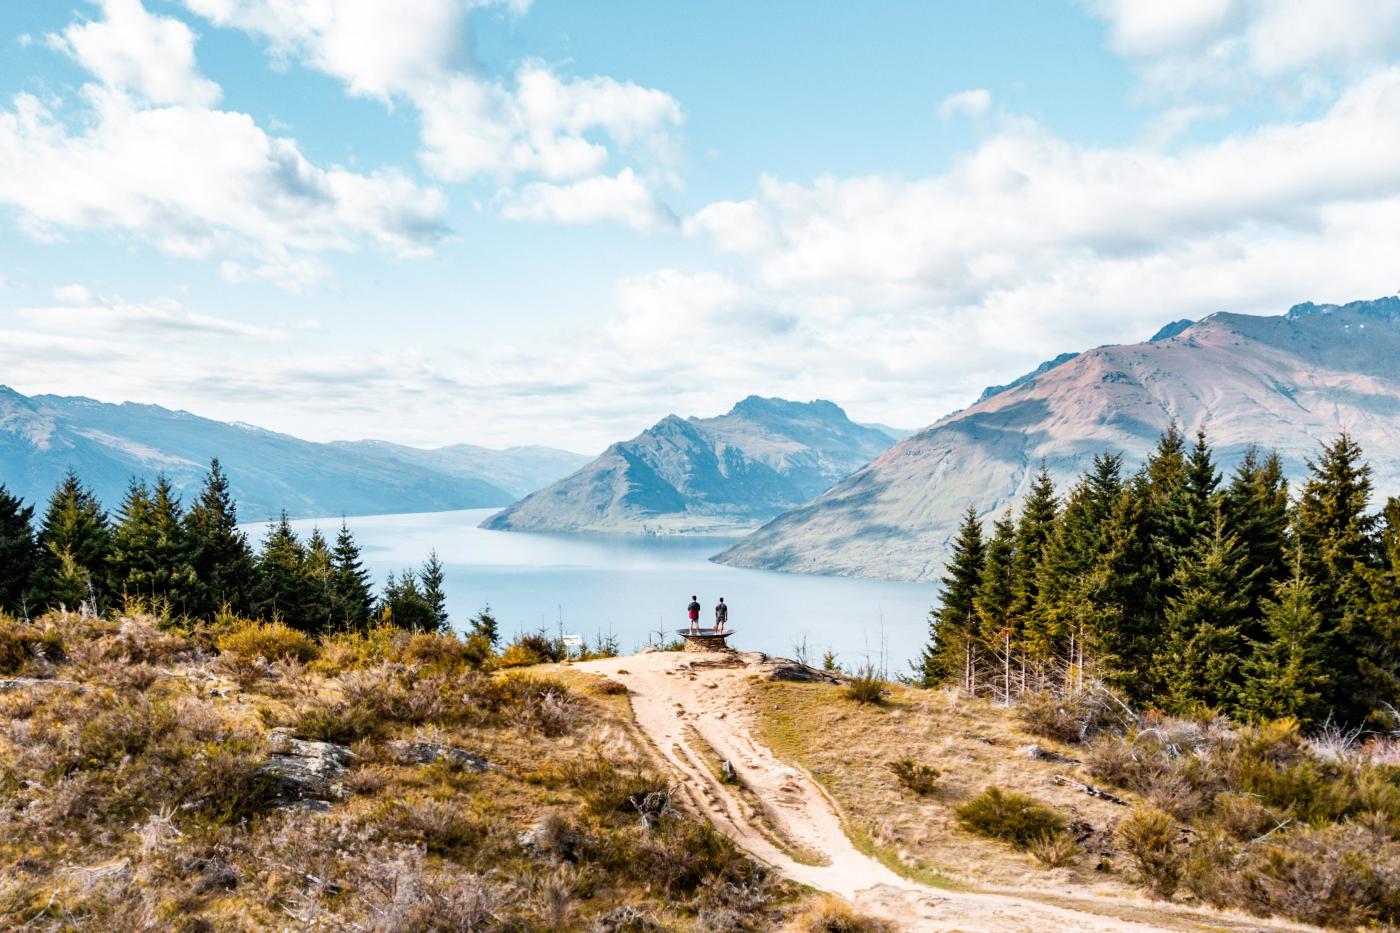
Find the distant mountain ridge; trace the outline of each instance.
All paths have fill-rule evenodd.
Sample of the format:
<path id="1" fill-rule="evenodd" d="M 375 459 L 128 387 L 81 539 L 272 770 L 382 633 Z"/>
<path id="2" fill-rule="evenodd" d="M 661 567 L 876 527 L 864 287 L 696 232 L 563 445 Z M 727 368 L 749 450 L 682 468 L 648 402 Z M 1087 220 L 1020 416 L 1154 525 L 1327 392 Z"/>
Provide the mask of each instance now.
<path id="1" fill-rule="evenodd" d="M 1361 444 L 1372 466 L 1377 496 L 1400 493 L 1400 297 L 1337 305 L 1299 304 L 1280 316 L 1255 316 L 1221 312 L 1192 323 L 1174 322 L 1148 342 L 1087 350 L 944 418 L 905 439 L 813 501 L 775 519 L 716 558 L 722 563 L 787 571 L 936 581 L 960 513 L 970 505 L 987 518 L 1019 503 L 1042 459 L 1064 492 L 1098 452 L 1122 452 L 1133 469 L 1173 420 L 1188 432 L 1205 428 L 1225 469 L 1233 466 L 1250 443 L 1279 450 L 1290 477 L 1297 478 L 1320 446 L 1345 429 Z"/>
<path id="2" fill-rule="evenodd" d="M 0 483 L 41 508 L 63 473 L 74 469 L 110 510 L 118 506 L 132 476 L 150 480 L 163 471 L 186 497 L 199 485 L 212 457 L 218 457 L 228 473 L 243 521 L 262 521 L 284 510 L 294 516 L 345 515 L 497 507 L 515 500 L 533 482 L 543 486 L 588 459 L 581 455 L 535 447 L 495 451 L 462 445 L 429 452 L 381 442 L 317 443 L 243 424 L 221 422 L 152 405 L 103 403 L 88 398 L 45 395 L 28 397 L 0 385 Z"/>
<path id="3" fill-rule="evenodd" d="M 670 415 L 632 439 L 611 445 L 604 453 L 572 475 L 523 499 L 484 522 L 482 527 L 500 530 L 642 533 L 718 532 L 753 526 L 815 496 L 895 442 L 886 429 L 856 424 L 834 403 L 821 400 L 805 403 L 750 395 L 722 416 L 702 419 Z"/>

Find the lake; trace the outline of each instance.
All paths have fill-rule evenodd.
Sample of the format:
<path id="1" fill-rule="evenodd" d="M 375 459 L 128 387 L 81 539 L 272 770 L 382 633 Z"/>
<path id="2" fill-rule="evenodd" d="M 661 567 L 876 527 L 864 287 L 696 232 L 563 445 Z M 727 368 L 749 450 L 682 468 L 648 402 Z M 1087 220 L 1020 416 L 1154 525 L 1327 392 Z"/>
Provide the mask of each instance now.
<path id="1" fill-rule="evenodd" d="M 701 621 L 711 625 L 713 605 L 721 595 L 731 607 L 730 626 L 738 635 L 731 641 L 737 648 L 793 657 L 795 644 L 805 638 L 809 662 L 819 664 L 823 650 L 833 650 L 843 666 L 852 667 L 866 660 L 887 666 L 890 673 L 906 673 L 927 638 L 927 615 L 937 590 L 933 585 L 786 574 L 721 566 L 708 560 L 731 542 L 732 538 L 638 537 L 487 531 L 476 526 L 494 509 L 358 517 L 347 519 L 379 587 L 389 572 L 417 566 L 435 548 L 446 569 L 446 593 L 453 624 L 460 628 L 480 607 L 489 604 L 505 636 L 538 629 L 582 635 L 592 642 L 599 633 L 613 633 L 626 653 L 686 625 L 684 608 L 694 593 L 705 608 Z M 302 536 L 318 525 L 332 542 L 341 519 L 297 520 L 292 525 Z M 249 528 L 256 539 L 263 529 Z"/>

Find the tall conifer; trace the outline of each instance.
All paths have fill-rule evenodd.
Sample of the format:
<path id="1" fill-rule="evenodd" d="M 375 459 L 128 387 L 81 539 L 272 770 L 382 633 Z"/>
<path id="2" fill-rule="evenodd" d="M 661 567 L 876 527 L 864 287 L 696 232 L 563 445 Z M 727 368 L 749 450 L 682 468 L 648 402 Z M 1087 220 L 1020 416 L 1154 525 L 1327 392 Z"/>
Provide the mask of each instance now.
<path id="1" fill-rule="evenodd" d="M 423 596 L 431 610 L 435 630 L 446 631 L 450 626 L 449 614 L 446 607 L 445 580 L 445 570 L 437 554 L 436 550 L 432 550 L 422 567 L 419 576 L 422 586 Z"/>
<path id="2" fill-rule="evenodd" d="M 39 554 L 32 523 L 34 508 L 24 504 L 23 500 L 11 494 L 4 485 L 0 483 L 0 610 L 19 616 L 23 615 L 27 607 L 27 591 L 38 564 Z"/>
<path id="3" fill-rule="evenodd" d="M 254 611 L 255 561 L 247 536 L 238 526 L 236 507 L 231 494 L 229 484 L 218 459 L 213 459 L 199 496 L 185 518 L 191 565 L 197 582 L 189 610 L 191 614 L 208 619 L 225 607 L 237 614 Z"/>
<path id="4" fill-rule="evenodd" d="M 1289 580 L 1276 583 L 1273 598 L 1263 602 L 1263 638 L 1252 645 L 1253 650 L 1243 669 L 1244 676 L 1238 707 L 1240 713 L 1254 719 L 1296 718 L 1305 724 L 1319 721 L 1329 712 L 1325 697 L 1331 692 L 1327 660 L 1331 652 L 1323 627 L 1323 618 L 1315 607 L 1313 587 L 1298 569 Z"/>
<path id="5" fill-rule="evenodd" d="M 1058 507 L 1053 481 L 1043 461 L 1025 499 L 1017 526 L 1012 573 L 1012 598 L 1008 614 L 1016 620 L 1018 627 L 1024 627 L 1034 608 L 1038 595 L 1038 566 L 1054 528 Z"/>
<path id="6" fill-rule="evenodd" d="M 1227 528 L 1222 514 L 1217 513 L 1212 532 L 1200 535 L 1179 562 L 1171 582 L 1175 594 L 1169 599 L 1165 615 L 1166 629 L 1155 647 L 1155 684 L 1169 709 L 1184 713 L 1200 705 L 1223 712 L 1236 706 L 1242 682 L 1242 669 L 1249 651 L 1243 631 L 1244 616 L 1248 608 L 1247 589 L 1249 573 L 1242 548 Z"/>
<path id="7" fill-rule="evenodd" d="M 93 608 L 100 611 L 107 595 L 108 569 L 111 541 L 108 518 L 92 492 L 80 482 L 76 474 L 69 472 L 60 483 L 51 497 L 38 537 L 40 560 L 34 579 L 35 603 L 48 609 L 64 606 L 71 610 L 96 602 Z"/>
<path id="8" fill-rule="evenodd" d="M 1328 660 L 1332 673 L 1326 701 L 1343 721 L 1358 721 L 1392 698 L 1386 692 L 1383 673 L 1376 665 L 1377 644 L 1369 609 L 1370 570 L 1378 561 L 1375 517 L 1367 512 L 1371 490 L 1370 467 L 1363 462 L 1360 447 L 1344 433 L 1324 448 L 1320 459 L 1308 462 L 1309 477 L 1301 489 L 1294 520 L 1294 546 L 1301 573 L 1313 583 L 1316 607 L 1322 619 L 1322 636 L 1332 650 Z"/>
<path id="9" fill-rule="evenodd" d="M 314 633 L 319 627 L 308 595 L 307 552 L 290 525 L 287 515 L 283 512 L 278 522 L 269 525 L 256 564 L 255 610 L 263 619 L 279 619 L 293 628 Z"/>
<path id="10" fill-rule="evenodd" d="M 942 580 L 943 590 L 939 604 L 930 614 L 930 638 L 915 668 L 923 685 L 930 686 L 962 680 L 975 626 L 975 598 L 985 560 L 985 548 L 982 536 L 982 525 L 974 508 L 968 507 L 952 545 L 948 565 Z"/>
<path id="11" fill-rule="evenodd" d="M 373 611 L 374 603 L 369 574 L 363 566 L 360 550 L 347 525 L 343 520 L 332 555 L 334 606 L 334 624 L 353 630 L 364 628 L 369 622 Z"/>

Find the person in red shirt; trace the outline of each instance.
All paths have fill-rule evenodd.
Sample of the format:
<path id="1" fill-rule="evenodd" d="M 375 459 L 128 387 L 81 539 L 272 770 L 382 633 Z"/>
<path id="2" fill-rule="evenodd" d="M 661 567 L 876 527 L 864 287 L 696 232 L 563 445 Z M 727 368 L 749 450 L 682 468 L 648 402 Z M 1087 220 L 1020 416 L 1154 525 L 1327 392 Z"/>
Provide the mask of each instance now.
<path id="1" fill-rule="evenodd" d="M 697 596 L 693 595 L 687 609 L 690 627 L 690 634 L 698 634 L 700 629 L 699 626 L 699 621 L 701 606 L 698 600 Z"/>

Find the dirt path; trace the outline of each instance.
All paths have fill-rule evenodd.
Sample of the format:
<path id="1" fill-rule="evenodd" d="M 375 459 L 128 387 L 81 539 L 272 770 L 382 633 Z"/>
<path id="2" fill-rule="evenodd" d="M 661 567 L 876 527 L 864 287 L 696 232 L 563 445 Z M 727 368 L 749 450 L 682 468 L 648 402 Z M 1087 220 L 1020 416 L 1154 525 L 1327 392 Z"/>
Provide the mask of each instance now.
<path id="1" fill-rule="evenodd" d="M 782 762 L 760 742 L 752 716 L 750 678 L 762 670 L 763 656 L 656 652 L 579 664 L 575 668 L 615 678 L 629 686 L 636 721 L 681 779 L 680 788 L 692 804 L 745 850 L 790 879 L 848 898 L 860 911 L 890 920 L 902 931 L 1031 931 L 1035 933 L 1144 931 L 1195 927 L 1179 921 L 1160 926 L 1006 895 L 944 890 L 911 882 L 855 848 L 844 830 L 837 805 L 809 774 Z M 741 777 L 742 788 L 720 781 L 718 762 L 729 761 Z"/>

